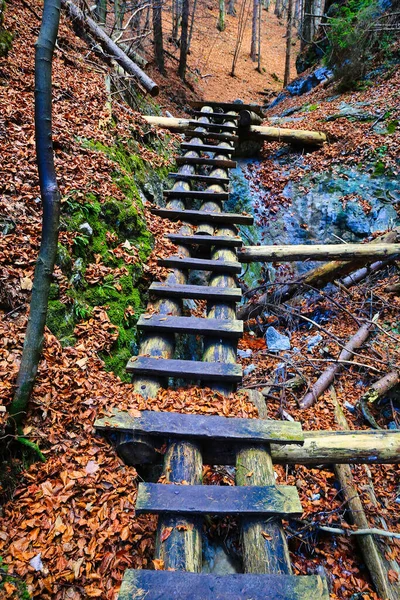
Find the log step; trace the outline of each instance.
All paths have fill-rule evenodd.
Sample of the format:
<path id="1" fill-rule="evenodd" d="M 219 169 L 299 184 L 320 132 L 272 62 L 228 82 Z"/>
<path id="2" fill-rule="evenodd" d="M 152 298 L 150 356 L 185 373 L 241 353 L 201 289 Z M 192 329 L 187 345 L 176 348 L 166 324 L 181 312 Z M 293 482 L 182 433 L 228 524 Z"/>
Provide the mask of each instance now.
<path id="1" fill-rule="evenodd" d="M 215 140 L 219 141 L 236 142 L 240 139 L 238 136 L 234 134 L 222 133 L 218 133 L 210 131 L 203 132 L 190 129 L 185 129 L 184 134 L 186 138 L 194 138 Z M 200 123 L 199 126 L 203 126 Z"/>
<path id="2" fill-rule="evenodd" d="M 214 112 L 208 112 L 208 113 L 197 110 L 192 110 L 192 114 L 196 116 L 202 117 L 206 116 L 208 118 L 220 118 L 225 119 L 238 120 L 239 118 L 239 114 L 222 113 Z"/>
<path id="3" fill-rule="evenodd" d="M 253 217 L 249 215 L 233 213 L 211 212 L 192 210 L 167 209 L 165 208 L 152 208 L 151 212 L 165 218 L 172 220 L 180 220 L 195 223 L 216 223 L 224 225 L 240 224 L 247 225 L 253 225 Z"/>
<path id="4" fill-rule="evenodd" d="M 242 263 L 219 260 L 200 259 L 190 258 L 183 258 L 177 255 L 173 255 L 164 259 L 158 259 L 158 265 L 170 268 L 177 268 L 183 270 L 202 270 L 214 272 L 221 272 L 227 274 L 240 274 L 242 269 L 241 264 Z"/>
<path id="5" fill-rule="evenodd" d="M 174 199 L 200 199 L 204 201 L 212 200 L 221 201 L 227 201 L 229 198 L 229 192 L 216 192 L 212 191 L 192 190 L 164 190 L 163 194 L 165 198 Z"/>
<path id="6" fill-rule="evenodd" d="M 209 152 L 217 154 L 217 155 L 222 154 L 233 154 L 235 150 L 233 147 L 222 146 L 205 144 L 199 144 L 181 143 L 181 149 L 185 151 L 192 150 L 198 152 Z"/>
<path id="7" fill-rule="evenodd" d="M 152 283 L 149 289 L 149 291 L 159 296 L 172 298 L 193 299 L 203 299 L 211 301 L 217 301 L 222 303 L 227 302 L 239 302 L 243 296 L 240 288 L 234 288 L 210 286 L 176 284 L 176 285 L 157 283 Z"/>
<path id="8" fill-rule="evenodd" d="M 185 246 L 198 245 L 210 247 L 238 247 L 242 246 L 243 242 L 241 238 L 237 236 L 217 236 L 204 234 L 194 235 L 172 234 L 167 234 L 166 237 L 171 240 L 174 244 L 185 245 Z"/>
<path id="9" fill-rule="evenodd" d="M 218 381 L 222 384 L 227 383 L 240 383 L 242 379 L 242 367 L 237 364 L 227 364 L 210 362 L 183 360 L 154 358 L 142 356 L 130 358 L 127 364 L 127 371 L 135 374 L 136 376 L 140 374 L 155 377 L 173 377 L 191 380 Z"/>
<path id="10" fill-rule="evenodd" d="M 208 129 L 217 129 L 230 132 L 236 133 L 236 131 L 237 127 L 235 126 L 225 124 L 221 124 L 209 122 L 210 123 L 202 122 L 201 122 L 197 120 L 189 120 L 188 125 L 191 126 L 198 127 L 202 127 Z M 202 116 L 208 118 L 208 114 L 202 112 Z"/>
<path id="11" fill-rule="evenodd" d="M 175 180 L 185 181 L 189 181 L 205 183 L 210 185 L 214 184 L 223 185 L 229 185 L 229 178 L 209 176 L 209 175 L 190 174 L 178 173 L 169 173 L 168 177 Z"/>
<path id="12" fill-rule="evenodd" d="M 178 156 L 174 159 L 177 165 L 207 165 L 211 166 L 224 168 L 229 169 L 236 168 L 237 162 L 232 160 L 226 159 L 221 159 L 201 157 L 194 157 Z"/>
<path id="13" fill-rule="evenodd" d="M 225 515 L 256 516 L 261 517 L 273 515 L 302 515 L 302 507 L 299 498 L 297 488 L 293 486 L 230 486 L 208 485 L 176 485 L 149 483 L 139 483 L 135 508 L 136 514 L 168 514 L 192 516 L 199 515 Z"/>
<path id="14" fill-rule="evenodd" d="M 158 314 L 147 315 L 145 314 L 138 319 L 137 327 L 143 331 L 153 330 L 157 336 L 158 332 L 188 334 L 208 336 L 222 338 L 231 338 L 236 339 L 240 338 L 243 333 L 243 321 L 231 319 L 223 319 L 179 316 L 166 316 Z"/>
<path id="15" fill-rule="evenodd" d="M 329 600 L 329 592 L 326 580 L 320 576 L 314 575 L 306 576 L 280 575 L 270 574 L 265 575 L 251 574 L 242 574 L 220 575 L 179 571 L 149 570 L 140 570 L 128 569 L 125 573 L 119 593 L 118 600 L 311 600 Z"/>
<path id="16" fill-rule="evenodd" d="M 198 101 L 190 101 L 189 105 L 196 109 L 199 109 L 205 106 L 208 106 L 212 108 L 219 108 L 225 111 L 235 111 L 239 113 L 244 110 L 249 110 L 261 116 L 265 116 L 264 115 L 261 105 L 251 104 L 227 103 L 220 102 Z M 207 115 L 212 113 L 202 113 Z"/>
<path id="17" fill-rule="evenodd" d="M 96 420 L 95 427 L 100 430 L 115 430 L 127 432 L 137 435 L 144 435 L 165 438 L 180 438 L 210 442 L 221 441 L 232 444 L 238 442 L 243 443 L 262 444 L 271 443 L 304 445 L 304 436 L 300 423 L 294 422 L 239 418 L 232 418 L 210 415 L 184 414 L 173 412 L 143 411 L 134 416 L 128 412 L 124 412 L 114 409 L 112 418 L 107 417 Z"/>

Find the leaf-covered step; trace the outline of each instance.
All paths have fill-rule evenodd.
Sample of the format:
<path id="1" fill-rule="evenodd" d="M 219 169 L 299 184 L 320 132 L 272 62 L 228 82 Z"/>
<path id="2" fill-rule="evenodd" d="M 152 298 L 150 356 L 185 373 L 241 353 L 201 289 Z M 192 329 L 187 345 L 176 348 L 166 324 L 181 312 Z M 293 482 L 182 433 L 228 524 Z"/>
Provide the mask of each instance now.
<path id="1" fill-rule="evenodd" d="M 231 338 L 236 339 L 240 338 L 243 333 L 243 321 L 239 320 L 178 316 L 168 316 L 157 314 L 148 315 L 144 314 L 138 320 L 137 327 L 145 332 L 152 330 L 157 334 L 157 332 L 164 333 L 175 333 L 201 335 L 222 338 Z"/>
<path id="2" fill-rule="evenodd" d="M 135 509 L 137 514 L 147 513 L 156 514 L 170 514 L 190 516 L 203 515 L 232 515 L 266 517 L 273 515 L 302 515 L 302 508 L 298 494 L 297 488 L 293 486 L 238 486 L 200 485 L 178 485 L 147 483 L 139 483 Z"/>
<path id="3" fill-rule="evenodd" d="M 133 357 L 128 361 L 126 369 L 135 375 L 144 375 L 152 377 L 172 377 L 191 380 L 214 381 L 218 381 L 222 384 L 231 383 L 240 383 L 242 379 L 242 367 L 237 364 L 227 364 L 210 362 L 156 358 L 141 356 Z"/>
<path id="4" fill-rule="evenodd" d="M 118 598 L 122 600 L 329 600 L 329 592 L 326 580 L 320 576 L 314 575 L 310 576 L 241 574 L 219 575 L 178 571 L 146 570 L 138 570 L 128 569 L 124 575 Z"/>
<path id="5" fill-rule="evenodd" d="M 174 285 L 166 283 L 152 283 L 149 289 L 149 291 L 159 296 L 172 298 L 197 299 L 203 299 L 211 301 L 226 302 L 239 302 L 243 296 L 240 288 L 234 288 L 211 286 L 176 284 Z"/>
<path id="6" fill-rule="evenodd" d="M 165 439 L 172 438 L 181 438 L 189 440 L 212 442 L 221 441 L 232 444 L 241 443 L 263 444 L 270 443 L 304 445 L 304 436 L 300 423 L 295 422 L 239 418 L 233 418 L 211 415 L 185 414 L 173 412 L 143 411 L 132 414 L 114 409 L 113 416 L 99 419 L 95 422 L 95 428 L 102 430 L 115 430 Z"/>
<path id="7" fill-rule="evenodd" d="M 241 263 L 230 261 L 205 259 L 187 258 L 183 258 L 177 255 L 172 255 L 172 256 L 158 260 L 158 264 L 165 267 L 182 269 L 183 270 L 202 270 L 214 272 L 219 272 L 229 274 L 240 274 L 242 268 Z"/>
<path id="8" fill-rule="evenodd" d="M 210 212 L 195 210 L 184 210 L 160 208 L 151 208 L 152 213 L 171 220 L 181 220 L 193 223 L 208 223 L 224 225 L 236 224 L 251 225 L 253 224 L 253 217 L 245 214 L 216 212 Z"/>

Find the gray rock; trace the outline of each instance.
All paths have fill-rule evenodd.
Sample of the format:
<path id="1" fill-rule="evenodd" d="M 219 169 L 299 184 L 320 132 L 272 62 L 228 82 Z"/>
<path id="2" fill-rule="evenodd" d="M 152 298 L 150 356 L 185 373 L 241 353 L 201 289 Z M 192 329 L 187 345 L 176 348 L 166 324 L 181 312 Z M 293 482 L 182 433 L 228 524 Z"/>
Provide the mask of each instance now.
<path id="1" fill-rule="evenodd" d="M 323 340 L 322 336 L 318 333 L 307 340 L 307 349 L 310 351 L 316 346 Z"/>
<path id="2" fill-rule="evenodd" d="M 360 121 L 364 121 L 373 120 L 378 115 L 363 110 L 364 103 L 358 103 L 358 105 L 353 105 L 342 102 L 339 106 L 339 112 L 332 115 L 326 117 L 325 121 L 333 121 L 340 118 L 347 118 L 351 120 Z"/>
<path id="3" fill-rule="evenodd" d="M 252 351 L 251 349 L 243 350 L 238 349 L 237 352 L 238 357 L 243 358 L 250 358 L 252 355 Z"/>
<path id="4" fill-rule="evenodd" d="M 289 337 L 286 336 L 278 332 L 274 327 L 271 326 L 267 329 L 265 338 L 268 349 L 273 352 L 277 352 L 285 350 L 290 350 L 291 346 Z"/>
<path id="5" fill-rule="evenodd" d="M 243 374 L 245 375 L 249 375 L 251 373 L 256 370 L 256 365 L 252 364 L 250 364 L 243 370 Z"/>
<path id="6" fill-rule="evenodd" d="M 89 223 L 85 222 L 86 223 L 82 223 L 79 227 L 79 231 L 85 235 L 89 237 L 91 237 L 93 234 L 93 230 Z"/>

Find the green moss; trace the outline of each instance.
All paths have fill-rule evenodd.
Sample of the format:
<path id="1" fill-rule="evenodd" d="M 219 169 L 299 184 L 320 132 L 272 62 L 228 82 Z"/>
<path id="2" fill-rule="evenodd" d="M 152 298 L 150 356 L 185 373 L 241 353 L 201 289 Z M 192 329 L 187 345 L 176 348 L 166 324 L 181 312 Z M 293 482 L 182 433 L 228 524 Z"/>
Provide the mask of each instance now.
<path id="1" fill-rule="evenodd" d="M 6 5 L 5 0 L 0 0 L 0 57 L 8 56 L 7 55 L 12 46 L 13 34 L 6 30 L 5 30 L 3 26 L 4 22 L 4 16 Z"/>
<path id="2" fill-rule="evenodd" d="M 48 304 L 48 308 L 46 320 L 46 325 L 55 336 L 63 343 L 63 338 L 70 337 L 73 333 L 75 323 L 72 313 L 67 308 L 67 306 L 58 300 L 50 300 Z"/>
<path id="3" fill-rule="evenodd" d="M 57 284 L 52 283 L 51 285 L 50 283 L 49 300 L 55 300 L 59 298 L 59 285 Z"/>

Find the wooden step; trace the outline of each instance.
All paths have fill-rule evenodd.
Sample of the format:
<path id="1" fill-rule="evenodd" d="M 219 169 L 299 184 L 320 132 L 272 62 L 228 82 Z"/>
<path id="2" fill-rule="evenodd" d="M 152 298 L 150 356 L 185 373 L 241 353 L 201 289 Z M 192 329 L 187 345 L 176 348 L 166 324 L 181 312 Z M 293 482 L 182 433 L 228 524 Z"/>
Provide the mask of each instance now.
<path id="1" fill-rule="evenodd" d="M 151 212 L 165 218 L 172 220 L 180 220 L 195 223 L 215 223 L 225 225 L 239 224 L 248 225 L 253 225 L 253 217 L 249 215 L 244 214 L 216 212 L 211 212 L 192 210 L 184 210 L 160 208 L 152 208 Z"/>
<path id="2" fill-rule="evenodd" d="M 143 435 L 165 439 L 172 438 L 182 438 L 190 440 L 210 442 L 222 442 L 232 444 L 240 443 L 262 444 L 271 443 L 304 445 L 304 436 L 300 422 L 293 422 L 255 419 L 237 418 L 209 415 L 185 414 L 173 412 L 143 411 L 133 416 L 128 412 L 124 412 L 114 409 L 113 416 L 96 420 L 95 427 L 100 430 L 116 430 L 139 435 Z"/>
<path id="3" fill-rule="evenodd" d="M 139 483 L 135 508 L 136 514 L 148 513 L 153 514 L 168 514 L 192 516 L 199 515 L 231 515 L 267 517 L 274 514 L 282 516 L 291 515 L 301 516 L 303 511 L 299 498 L 297 488 L 293 486 L 230 486 L 208 485 L 176 485 L 149 483 Z"/>
<path id="4" fill-rule="evenodd" d="M 179 156 L 175 158 L 175 162 L 179 165 L 202 165 L 225 168 L 226 169 L 233 169 L 237 167 L 237 162 L 232 160 L 226 159 L 220 159 L 201 157 L 193 157 Z"/>
<path id="5" fill-rule="evenodd" d="M 215 184 L 222 185 L 229 185 L 230 180 L 229 178 L 209 176 L 209 175 L 192 174 L 176 173 L 169 173 L 168 177 L 175 180 L 185 181 L 189 181 L 205 183 L 209 185 Z"/>
<path id="6" fill-rule="evenodd" d="M 195 127 L 202 127 L 208 129 L 217 129 L 234 133 L 236 133 L 237 127 L 235 126 L 224 124 L 220 124 L 211 122 L 207 123 L 205 122 L 201 122 L 197 120 L 189 120 L 189 125 Z M 202 116 L 206 116 L 208 119 L 208 114 L 202 113 Z"/>
<path id="7" fill-rule="evenodd" d="M 164 190 L 163 194 L 165 198 L 174 199 L 199 199 L 203 201 L 215 200 L 218 201 L 227 201 L 229 198 L 229 192 L 223 192 L 196 190 Z"/>
<path id="8" fill-rule="evenodd" d="M 240 383 L 242 379 L 242 369 L 241 365 L 235 364 L 227 364 L 210 362 L 183 360 L 154 358 L 142 356 L 130 358 L 127 364 L 126 371 L 139 375 L 145 375 L 155 377 L 171 377 L 191 380 L 218 381 L 222 384 L 227 383 Z"/>
<path id="9" fill-rule="evenodd" d="M 190 299 L 203 299 L 211 301 L 217 301 L 222 303 L 229 302 L 239 302 L 243 296 L 240 288 L 234 288 L 210 286 L 192 285 L 175 285 L 160 283 L 152 283 L 149 289 L 150 292 L 163 297 Z"/>
<path id="10" fill-rule="evenodd" d="M 222 133 L 218 133 L 211 131 L 206 131 L 204 132 L 187 129 L 183 132 L 186 138 L 194 138 L 214 140 L 220 141 L 235 142 L 239 140 L 238 136 L 234 134 Z M 200 123 L 199 126 L 203 126 Z"/>
<path id="11" fill-rule="evenodd" d="M 160 332 L 188 334 L 208 336 L 222 338 L 231 338 L 236 339 L 240 338 L 243 333 L 243 321 L 231 319 L 223 319 L 179 316 L 166 316 L 158 314 L 146 315 L 148 314 L 142 314 L 137 323 L 137 328 L 145 332 L 153 329 L 156 335 Z"/>
<path id="12" fill-rule="evenodd" d="M 209 247 L 238 247 L 242 246 L 243 242 L 241 238 L 237 236 L 218 236 L 203 234 L 194 235 L 172 234 L 168 234 L 165 236 L 175 244 L 187 246 L 198 245 Z"/>
<path id="13" fill-rule="evenodd" d="M 173 255 L 164 259 L 158 259 L 158 265 L 171 268 L 177 268 L 183 270 L 202 270 L 214 272 L 218 272 L 228 274 L 240 274 L 242 269 L 241 263 L 219 260 L 200 259 L 192 258 L 182 258 L 177 255 Z"/>
<path id="14" fill-rule="evenodd" d="M 197 152 L 202 152 L 213 153 L 218 155 L 223 154 L 232 154 L 235 152 L 235 148 L 231 147 L 214 145 L 204 144 L 197 144 L 181 143 L 180 148 L 185 151 L 193 150 Z"/>
<path id="15" fill-rule="evenodd" d="M 197 116 L 202 117 L 206 116 L 208 118 L 220 118 L 225 119 L 238 120 L 239 118 L 239 114 L 235 114 L 212 112 L 204 112 L 197 110 L 193 110 L 192 113 L 193 114 Z"/>
<path id="16" fill-rule="evenodd" d="M 329 600 L 329 591 L 326 579 L 316 575 L 300 576 L 277 574 L 238 574 L 220 575 L 179 571 L 155 570 L 139 570 L 129 569 L 125 572 L 119 593 L 118 600 L 312 600 Z"/>
<path id="17" fill-rule="evenodd" d="M 205 106 L 208 106 L 212 108 L 219 108 L 225 111 L 235 111 L 239 112 L 245 110 L 249 110 L 261 116 L 265 116 L 264 115 L 261 105 L 251 104 L 227 103 L 220 102 L 198 101 L 190 101 L 189 104 L 194 108 L 199 109 Z M 202 113 L 205 114 L 212 114 L 210 113 Z"/>

